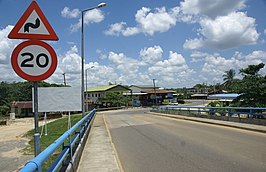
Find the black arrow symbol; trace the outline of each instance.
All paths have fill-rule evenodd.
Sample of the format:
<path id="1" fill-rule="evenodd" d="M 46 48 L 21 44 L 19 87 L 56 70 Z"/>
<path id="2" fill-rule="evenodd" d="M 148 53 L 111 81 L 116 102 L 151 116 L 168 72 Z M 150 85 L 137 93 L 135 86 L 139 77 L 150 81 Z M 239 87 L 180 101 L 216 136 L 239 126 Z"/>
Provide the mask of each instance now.
<path id="1" fill-rule="evenodd" d="M 35 20 L 35 24 L 31 23 L 26 23 L 24 26 L 24 32 L 29 32 L 29 28 L 31 28 L 35 29 L 39 27 L 40 25 L 40 20 L 38 18 Z"/>

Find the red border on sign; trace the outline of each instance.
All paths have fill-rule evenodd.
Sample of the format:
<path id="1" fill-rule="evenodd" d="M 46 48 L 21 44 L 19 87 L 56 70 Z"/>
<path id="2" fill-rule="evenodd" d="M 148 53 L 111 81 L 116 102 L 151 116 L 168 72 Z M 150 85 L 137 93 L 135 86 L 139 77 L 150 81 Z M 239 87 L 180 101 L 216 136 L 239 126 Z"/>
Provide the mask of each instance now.
<path id="1" fill-rule="evenodd" d="M 19 20 L 10 33 L 9 32 L 8 38 L 15 39 L 30 39 L 47 40 L 58 40 L 58 38 L 56 34 L 46 18 L 44 14 L 41 10 L 36 1 L 32 1 L 32 2 L 30 5 Z M 29 17 L 33 11 L 34 9 L 38 15 L 43 23 L 49 34 L 31 34 L 19 33 L 19 31 L 23 26 L 26 21 Z"/>
<path id="2" fill-rule="evenodd" d="M 11 58 L 11 64 L 15 72 L 21 77 L 26 80 L 31 81 L 41 81 L 46 79 L 51 76 L 54 72 L 57 66 L 57 57 L 55 52 L 53 48 L 48 44 L 42 41 L 36 40 L 29 40 L 24 42 L 23 42 L 16 47 L 12 53 Z M 33 76 L 29 75 L 22 71 L 18 64 L 18 60 L 19 54 L 23 48 L 24 48 L 31 45 L 38 45 L 44 48 L 50 53 L 51 57 L 51 65 L 50 67 L 45 73 L 38 76 Z"/>

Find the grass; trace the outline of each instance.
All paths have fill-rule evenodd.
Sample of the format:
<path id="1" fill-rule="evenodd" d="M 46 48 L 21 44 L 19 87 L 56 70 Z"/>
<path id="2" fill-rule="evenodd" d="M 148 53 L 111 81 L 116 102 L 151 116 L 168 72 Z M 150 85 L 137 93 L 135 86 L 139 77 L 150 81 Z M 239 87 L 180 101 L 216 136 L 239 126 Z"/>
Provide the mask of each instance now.
<path id="1" fill-rule="evenodd" d="M 40 140 L 40 147 L 41 151 L 45 150 L 46 148 L 61 136 L 61 135 L 67 131 L 68 123 L 68 118 L 66 117 L 64 117 L 54 121 L 47 124 L 48 131 L 48 135 L 47 136 L 43 135 Z M 29 144 L 24 150 L 24 154 L 30 155 L 34 155 L 34 138 L 33 138 L 35 130 L 34 129 L 29 131 L 23 136 L 30 138 Z M 47 159 L 43 165 L 43 171 L 47 171 L 47 170 L 59 154 L 61 152 L 62 148 L 60 145 L 57 150 L 55 152 L 51 157 Z M 72 126 L 76 123 L 82 118 L 81 114 L 76 114 L 78 115 L 71 115 L 71 124 Z M 39 132 L 41 131 L 41 127 L 39 127 Z M 67 141 L 64 142 L 67 143 Z"/>

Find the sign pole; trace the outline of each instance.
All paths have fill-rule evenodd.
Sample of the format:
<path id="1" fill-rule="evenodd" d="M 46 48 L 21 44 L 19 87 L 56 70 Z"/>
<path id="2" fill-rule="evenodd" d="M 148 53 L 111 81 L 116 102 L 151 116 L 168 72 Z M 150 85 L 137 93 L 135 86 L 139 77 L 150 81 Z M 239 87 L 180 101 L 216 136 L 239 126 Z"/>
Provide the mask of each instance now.
<path id="1" fill-rule="evenodd" d="M 39 132 L 38 119 L 38 82 L 33 82 L 34 92 L 33 91 L 34 97 L 34 118 L 35 126 L 34 143 L 34 150 L 35 158 L 40 152 L 40 136 Z"/>

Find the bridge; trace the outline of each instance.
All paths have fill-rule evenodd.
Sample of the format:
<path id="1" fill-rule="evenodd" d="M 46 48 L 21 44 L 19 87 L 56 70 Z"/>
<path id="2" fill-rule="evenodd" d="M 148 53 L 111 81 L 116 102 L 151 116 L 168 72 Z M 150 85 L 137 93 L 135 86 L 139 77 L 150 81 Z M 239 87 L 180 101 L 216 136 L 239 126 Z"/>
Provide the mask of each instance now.
<path id="1" fill-rule="evenodd" d="M 90 112 L 86 116 L 39 155 L 27 163 L 20 171 L 41 171 L 42 164 L 52 153 L 55 147 L 62 146 L 62 150 L 57 159 L 51 166 L 48 171 L 151 171 L 237 171 L 266 171 L 266 126 L 255 125 L 188 116 L 183 116 L 176 114 L 165 114 L 154 112 L 150 112 L 150 109 L 127 109 L 123 110 L 99 112 L 95 115 L 95 111 Z M 70 135 L 73 139 L 66 144 L 66 140 Z M 199 113 L 199 109 L 190 109 L 196 111 L 193 112 Z"/>

